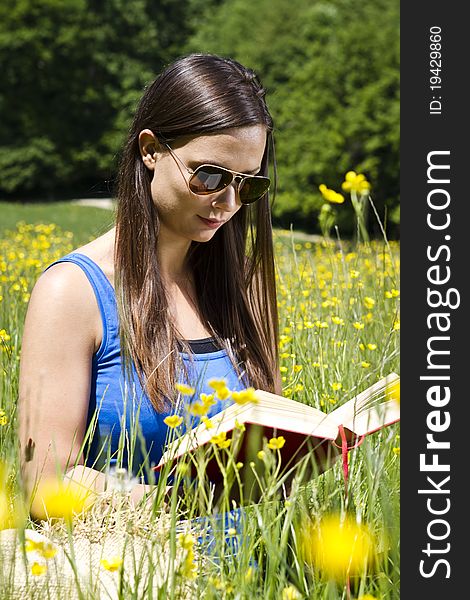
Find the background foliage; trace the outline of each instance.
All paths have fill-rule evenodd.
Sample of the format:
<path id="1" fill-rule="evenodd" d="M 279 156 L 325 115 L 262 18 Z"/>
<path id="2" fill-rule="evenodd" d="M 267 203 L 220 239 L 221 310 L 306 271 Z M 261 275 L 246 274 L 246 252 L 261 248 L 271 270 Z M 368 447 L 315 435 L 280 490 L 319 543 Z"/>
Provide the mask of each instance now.
<path id="1" fill-rule="evenodd" d="M 190 51 L 211 52 L 233 57 L 258 72 L 268 92 L 268 102 L 275 121 L 280 190 L 274 205 L 274 214 L 280 224 L 314 231 L 322 200 L 317 188 L 321 182 L 339 191 L 342 174 L 351 169 L 365 173 L 373 185 L 372 196 L 382 218 L 398 224 L 399 122 L 399 3 L 386 0 L 367 0 L 363 3 L 341 0 L 157 0 L 4 0 L 0 5 L 0 192 L 4 198 L 60 198 L 83 195 L 110 195 L 116 160 L 136 104 L 144 88 L 169 61 Z M 351 231 L 353 218 L 346 204 L 337 212 L 341 232 Z"/>

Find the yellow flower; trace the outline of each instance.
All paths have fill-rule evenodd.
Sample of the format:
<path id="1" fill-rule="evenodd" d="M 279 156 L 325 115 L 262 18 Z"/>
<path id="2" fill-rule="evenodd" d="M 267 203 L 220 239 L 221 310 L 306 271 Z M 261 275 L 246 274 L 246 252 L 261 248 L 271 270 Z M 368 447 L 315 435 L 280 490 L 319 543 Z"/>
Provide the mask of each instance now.
<path id="1" fill-rule="evenodd" d="M 378 600 L 377 598 L 369 594 L 364 594 L 366 595 L 362 595 L 357 599 L 360 600 Z"/>
<path id="2" fill-rule="evenodd" d="M 244 423 L 240 423 L 236 418 L 235 423 L 235 428 L 243 432 L 246 430 L 245 424 Z"/>
<path id="3" fill-rule="evenodd" d="M 305 521 L 300 532 L 301 549 L 305 561 L 321 571 L 328 578 L 339 580 L 343 580 L 349 575 L 360 573 L 373 555 L 373 537 L 366 526 L 358 524 L 352 519 L 348 517 L 343 520 L 337 515 L 331 515 L 324 518 L 316 525 L 309 521 Z"/>
<path id="4" fill-rule="evenodd" d="M 367 346 L 368 349 L 372 351 L 377 349 L 377 345 L 372 343 L 368 343 Z"/>
<path id="5" fill-rule="evenodd" d="M 47 560 L 54 557 L 57 553 L 57 547 L 53 543 L 46 541 L 37 541 L 30 539 L 26 539 L 25 544 L 25 552 L 37 552 L 41 556 Z"/>
<path id="6" fill-rule="evenodd" d="M 116 572 L 114 571 L 120 570 L 119 569 L 123 563 L 123 559 L 118 556 L 114 556 L 109 559 L 102 559 L 100 562 L 101 566 L 105 569 L 111 572 Z"/>
<path id="7" fill-rule="evenodd" d="M 217 391 L 220 389 L 223 389 L 227 387 L 227 383 L 225 379 L 220 379 L 212 378 L 207 382 L 208 386 Z"/>
<path id="8" fill-rule="evenodd" d="M 364 324 L 360 322 L 357 321 L 353 323 L 353 327 L 358 330 L 362 330 L 364 328 Z"/>
<path id="9" fill-rule="evenodd" d="M 229 528 L 227 531 L 227 535 L 236 535 L 237 533 L 236 529 L 234 528 Z"/>
<path id="10" fill-rule="evenodd" d="M 183 383 L 176 383 L 175 388 L 183 395 L 191 396 L 195 393 L 195 389 L 192 387 Z"/>
<path id="11" fill-rule="evenodd" d="M 250 387 L 246 389 L 241 391 L 236 391 L 232 393 L 232 398 L 236 404 L 242 405 L 246 404 L 250 402 L 257 403 L 258 399 L 256 395 L 256 389 Z"/>
<path id="12" fill-rule="evenodd" d="M 202 418 L 201 416 L 201 420 L 205 425 L 207 429 L 212 429 L 214 426 L 212 422 L 207 416 L 203 416 Z"/>
<path id="13" fill-rule="evenodd" d="M 364 368 L 369 368 L 371 365 L 371 363 L 366 361 L 362 361 L 361 363 L 361 367 Z"/>
<path id="14" fill-rule="evenodd" d="M 179 426 L 183 422 L 183 418 L 180 416 L 176 415 L 172 415 L 170 416 L 169 416 L 164 419 L 164 423 L 170 428 L 173 429 Z"/>
<path id="15" fill-rule="evenodd" d="M 249 566 L 247 570 L 244 577 L 245 583 L 249 583 L 253 580 L 255 572 L 253 568 L 253 567 Z"/>
<path id="16" fill-rule="evenodd" d="M 344 196 L 331 189 L 327 188 L 328 187 L 324 184 L 319 185 L 319 190 L 323 196 L 328 202 L 340 204 L 344 203 Z"/>
<path id="17" fill-rule="evenodd" d="M 375 304 L 375 300 L 373 298 L 369 297 L 365 297 L 364 300 L 364 304 L 367 309 L 371 309 L 373 308 Z"/>
<path id="18" fill-rule="evenodd" d="M 210 394 L 200 393 L 200 398 L 202 402 L 205 406 L 210 407 L 216 403 L 214 399 L 214 394 Z"/>
<path id="19" fill-rule="evenodd" d="M 223 387 L 218 389 L 215 394 L 220 400 L 224 400 L 228 398 L 233 393 L 227 387 Z"/>
<path id="20" fill-rule="evenodd" d="M 385 291 L 385 297 L 388 299 L 400 296 L 400 291 L 392 288 L 390 291 Z"/>
<path id="21" fill-rule="evenodd" d="M 259 450 L 261 451 L 258 451 L 257 455 L 258 459 L 263 460 L 265 458 L 266 454 L 263 450 Z"/>
<path id="22" fill-rule="evenodd" d="M 203 403 L 195 402 L 194 402 L 189 405 L 188 409 L 190 413 L 191 414 L 195 416 L 201 416 L 206 415 L 209 409 L 209 406 Z"/>
<path id="23" fill-rule="evenodd" d="M 244 463 L 242 462 L 238 462 L 236 463 L 236 467 L 239 471 L 242 467 L 243 469 Z"/>
<path id="24" fill-rule="evenodd" d="M 385 394 L 387 398 L 387 399 L 394 400 L 399 403 L 400 403 L 400 380 L 386 386 L 385 390 Z"/>
<path id="25" fill-rule="evenodd" d="M 47 571 L 47 567 L 45 564 L 41 564 L 37 562 L 34 562 L 31 567 L 31 571 L 32 575 L 36 576 L 40 576 L 46 573 Z"/>
<path id="26" fill-rule="evenodd" d="M 392 327 L 394 331 L 396 331 L 400 330 L 400 320 L 396 319 L 394 322 Z"/>
<path id="27" fill-rule="evenodd" d="M 14 503 L 12 503 L 8 495 L 0 488 L 0 530 L 5 529 L 15 528 L 20 525 L 21 517 L 21 509 Z M 1 480 L 1 463 L 0 465 L 0 485 L 3 486 L 3 482 Z"/>
<path id="28" fill-rule="evenodd" d="M 229 447 L 231 443 L 231 439 L 227 439 L 226 436 L 226 432 L 221 432 L 211 438 L 211 442 L 216 445 L 220 448 L 222 449 L 227 448 Z"/>
<path id="29" fill-rule="evenodd" d="M 185 557 L 180 568 L 181 575 L 187 578 L 192 579 L 196 578 L 197 574 L 197 567 L 194 561 L 194 537 L 189 533 L 181 533 L 178 537 L 178 541 L 182 549 L 186 551 Z"/>
<path id="30" fill-rule="evenodd" d="M 400 447 L 394 447 L 393 450 L 394 454 L 395 454 L 399 456 L 400 456 Z"/>
<path id="31" fill-rule="evenodd" d="M 345 180 L 342 184 L 343 191 L 348 192 L 357 192 L 362 195 L 363 194 L 367 194 L 372 187 L 363 174 L 358 174 L 354 171 L 349 171 L 345 176 Z"/>
<path id="32" fill-rule="evenodd" d="M 70 521 L 74 516 L 88 510 L 94 502 L 95 494 L 93 490 L 75 481 L 63 481 L 59 479 L 49 479 L 39 483 L 33 502 L 36 512 L 41 519 L 46 520 L 52 518 L 63 518 Z"/>
<path id="33" fill-rule="evenodd" d="M 274 450 L 278 449 L 279 451 L 285 444 L 286 439 L 282 436 L 278 436 L 280 437 L 274 437 L 270 439 L 267 445 L 269 449 Z"/>
<path id="34" fill-rule="evenodd" d="M 338 382 L 333 382 L 331 385 L 333 391 L 338 391 L 342 389 L 342 383 Z"/>
<path id="35" fill-rule="evenodd" d="M 331 319 L 334 324 L 339 325 L 344 325 L 344 319 L 341 318 L 337 316 L 332 316 Z"/>
<path id="36" fill-rule="evenodd" d="M 294 365 L 294 372 L 297 373 L 301 371 L 303 367 L 302 365 Z"/>
<path id="37" fill-rule="evenodd" d="M 183 549 L 188 550 L 192 549 L 193 548 L 195 539 L 191 533 L 180 533 L 178 536 L 178 540 L 179 544 Z"/>
<path id="38" fill-rule="evenodd" d="M 298 590 L 293 585 L 289 585 L 282 590 L 282 600 L 299 600 L 303 597 L 302 596 Z"/>

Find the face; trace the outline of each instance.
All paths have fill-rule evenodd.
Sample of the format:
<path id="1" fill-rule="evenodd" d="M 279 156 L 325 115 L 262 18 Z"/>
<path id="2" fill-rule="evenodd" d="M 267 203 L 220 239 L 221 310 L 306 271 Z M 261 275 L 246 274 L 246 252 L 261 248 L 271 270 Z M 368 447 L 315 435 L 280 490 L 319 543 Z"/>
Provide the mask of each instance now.
<path id="1" fill-rule="evenodd" d="M 190 175 L 180 162 L 193 170 L 205 163 L 218 165 L 237 172 L 256 175 L 259 171 L 266 144 L 266 128 L 261 125 L 228 129 L 218 134 L 189 137 L 170 144 L 179 161 L 163 146 L 158 143 L 150 130 L 142 131 L 139 138 L 142 158 L 147 168 L 153 171 L 151 186 L 152 196 L 158 211 L 161 226 L 160 235 L 164 239 L 205 242 L 210 240 L 220 228 L 242 208 L 236 189 L 236 181 L 220 192 L 203 196 L 196 195 L 189 190 L 188 183 Z M 212 225 L 203 219 L 217 220 L 222 224 Z"/>

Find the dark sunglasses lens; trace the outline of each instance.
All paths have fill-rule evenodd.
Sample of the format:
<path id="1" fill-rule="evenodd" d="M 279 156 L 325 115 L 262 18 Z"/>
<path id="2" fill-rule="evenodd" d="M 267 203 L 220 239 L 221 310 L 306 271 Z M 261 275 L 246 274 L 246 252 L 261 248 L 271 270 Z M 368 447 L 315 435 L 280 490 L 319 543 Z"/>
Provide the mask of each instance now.
<path id="1" fill-rule="evenodd" d="M 246 177 L 240 185 L 239 192 L 241 202 L 246 204 L 254 202 L 266 194 L 270 186 L 270 179 L 263 177 Z"/>
<path id="2" fill-rule="evenodd" d="M 189 181 L 189 188 L 196 194 L 210 194 L 221 190 L 228 186 L 232 181 L 232 174 L 229 172 L 215 166 L 201 166 L 196 169 Z"/>

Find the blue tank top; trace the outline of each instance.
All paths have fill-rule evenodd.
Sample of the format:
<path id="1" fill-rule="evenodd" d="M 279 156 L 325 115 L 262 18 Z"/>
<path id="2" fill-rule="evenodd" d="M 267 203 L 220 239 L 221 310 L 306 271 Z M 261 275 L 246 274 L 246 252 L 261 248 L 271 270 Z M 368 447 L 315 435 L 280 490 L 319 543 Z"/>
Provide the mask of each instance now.
<path id="1" fill-rule="evenodd" d="M 48 266 L 46 270 L 57 263 L 70 262 L 79 266 L 85 273 L 94 291 L 102 319 L 103 337 L 100 347 L 93 356 L 91 387 L 87 420 L 87 438 L 85 446 L 85 465 L 100 470 L 106 464 L 122 464 L 145 482 L 149 481 L 148 475 L 152 466 L 158 464 L 171 433 L 164 420 L 168 415 L 177 414 L 185 417 L 187 405 L 199 399 L 201 393 L 211 394 L 215 391 L 208 386 L 210 378 L 225 379 L 228 387 L 231 391 L 244 389 L 249 386 L 242 367 L 242 378 L 238 376 L 226 349 L 211 348 L 211 340 L 195 341 L 191 346 L 193 350 L 191 361 L 188 353 L 180 352 L 180 356 L 187 370 L 187 377 L 183 370 L 179 371 L 178 381 L 189 385 L 196 390 L 193 396 L 180 396 L 179 404 L 161 413 L 157 412 L 142 389 L 134 367 L 132 381 L 123 376 L 120 346 L 118 314 L 114 289 L 101 268 L 87 256 L 74 252 L 61 258 Z M 209 418 L 233 402 L 228 399 L 223 401 L 219 400 L 208 411 Z M 121 432 L 125 433 L 127 441 L 119 455 L 119 445 L 123 446 Z M 188 423 L 186 418 L 177 433 L 183 433 Z M 193 416 L 190 425 L 195 427 L 199 419 Z"/>

